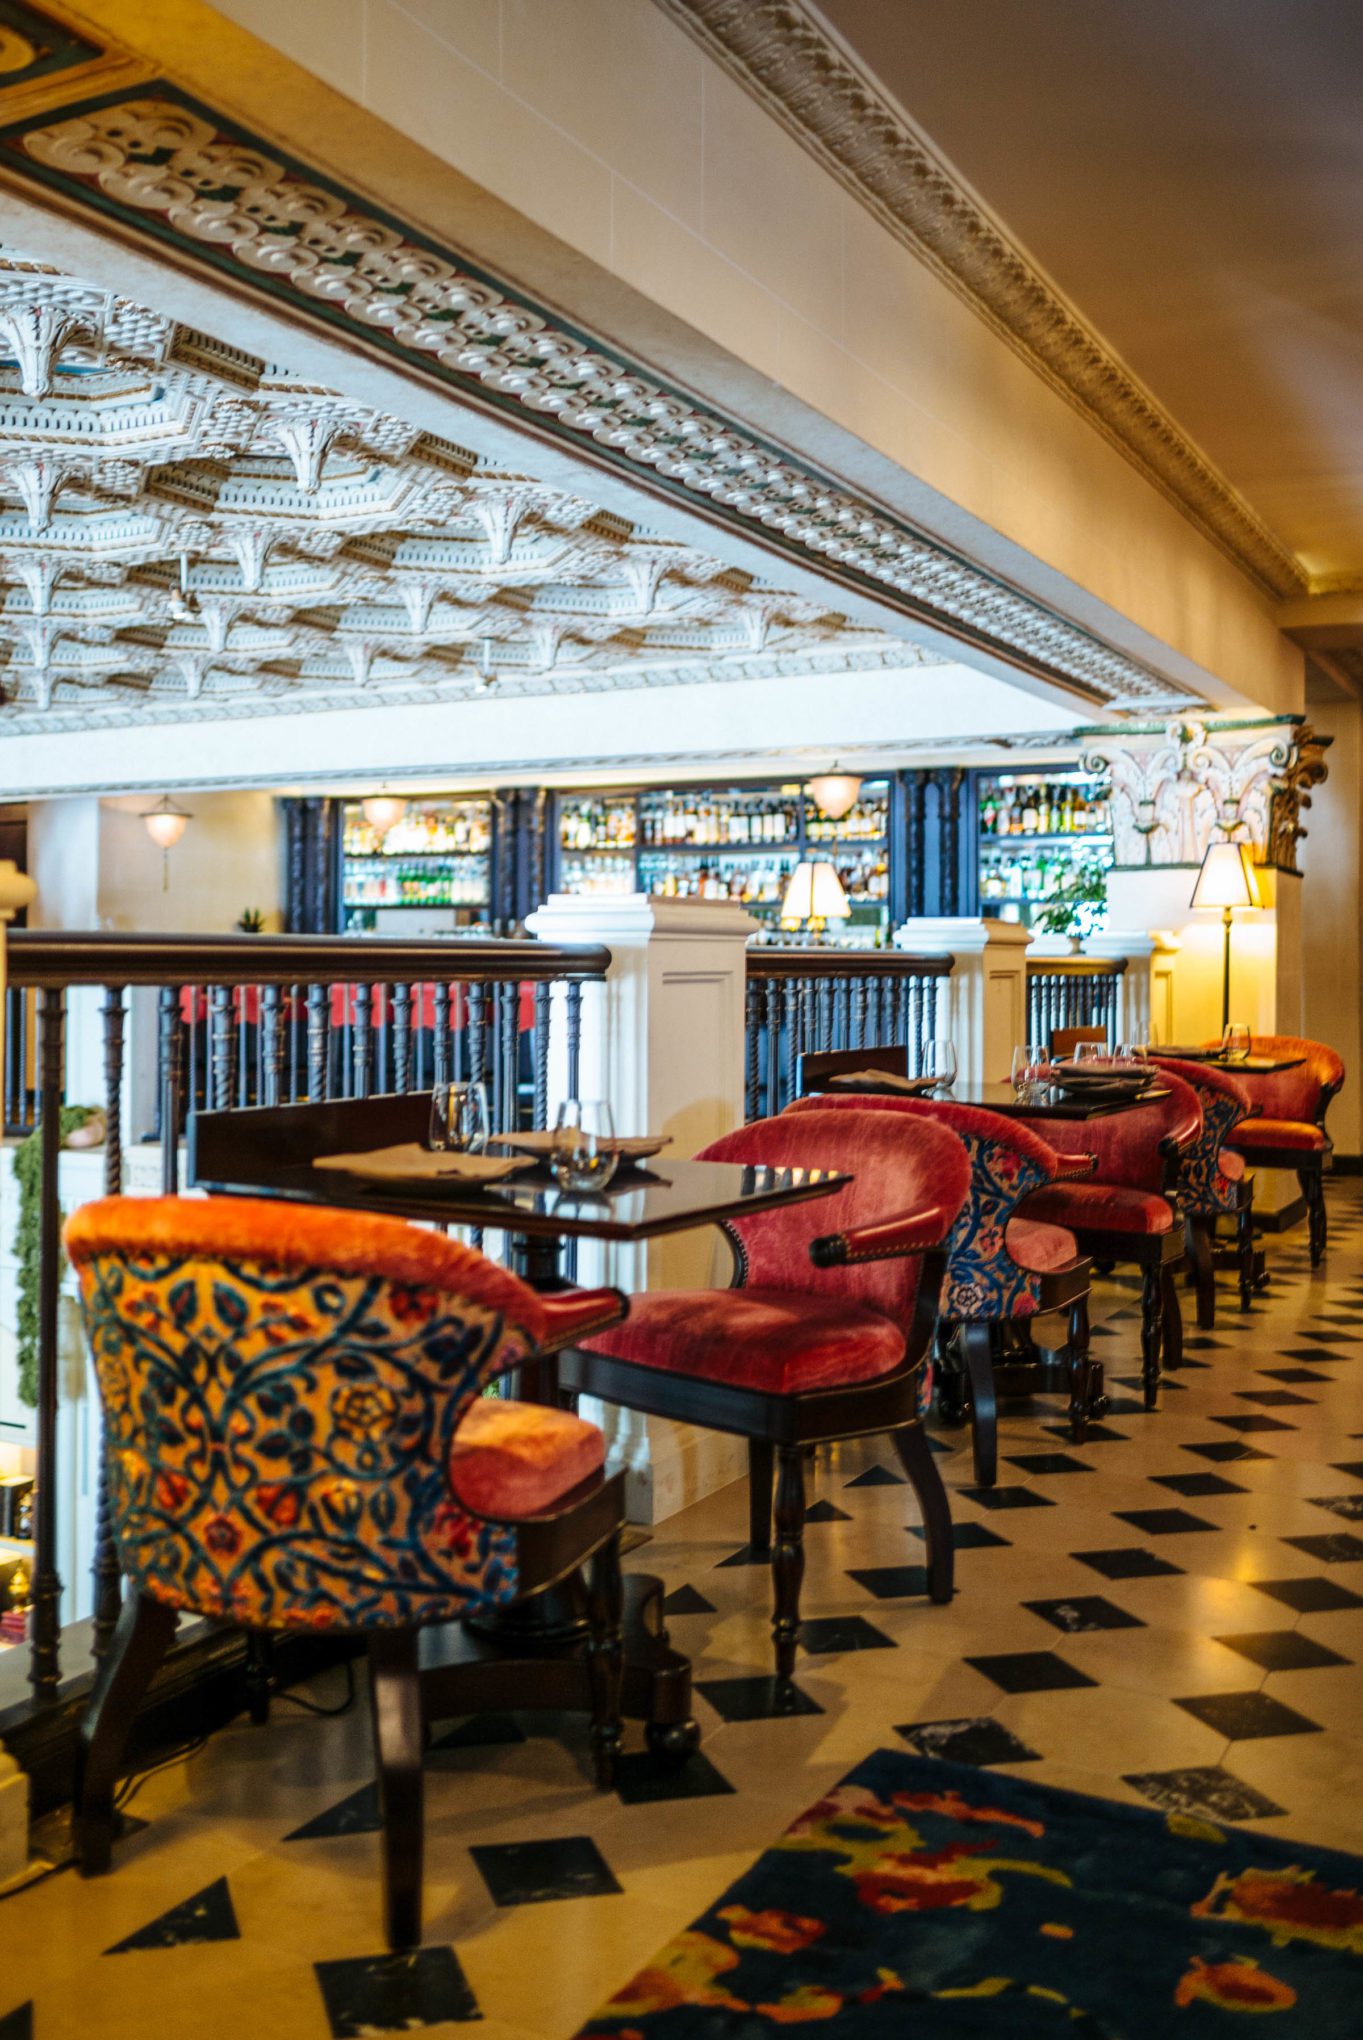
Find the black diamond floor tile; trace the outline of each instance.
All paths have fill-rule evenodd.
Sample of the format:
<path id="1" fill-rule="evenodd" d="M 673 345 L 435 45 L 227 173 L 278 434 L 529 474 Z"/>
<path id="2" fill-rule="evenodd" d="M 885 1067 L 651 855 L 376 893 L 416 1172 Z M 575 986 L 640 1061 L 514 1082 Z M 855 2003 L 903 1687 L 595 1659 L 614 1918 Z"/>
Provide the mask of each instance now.
<path id="1" fill-rule="evenodd" d="M 1314 1404 L 1319 1398 L 1304 1396 L 1286 1389 L 1271 1390 L 1243 1390 L 1235 1391 L 1236 1398 L 1266 1408 Z"/>
<path id="2" fill-rule="evenodd" d="M 1333 1345 L 1349 1345 L 1357 1343 L 1357 1334 L 1340 1331 L 1323 1331 L 1313 1330 L 1305 1335 L 1318 1344 Z"/>
<path id="3" fill-rule="evenodd" d="M 745 1544 L 725 1558 L 717 1562 L 714 1569 L 725 1569 L 758 1565 L 769 1566 L 771 1561 L 771 1553 L 760 1551 L 749 1544 Z"/>
<path id="4" fill-rule="evenodd" d="M 333 2040 L 355 2040 L 391 2032 L 409 2032 L 446 2023 L 480 2020 L 482 2014 L 452 1947 L 431 1946 L 400 1953 L 317 1962 L 314 1966 Z"/>
<path id="5" fill-rule="evenodd" d="M 1039 1753 L 1030 1748 L 1005 1727 L 989 1716 L 901 1725 L 894 1730 L 921 1755 L 982 1767 L 994 1765 L 1039 1761 Z"/>
<path id="6" fill-rule="evenodd" d="M 1338 1364 L 1345 1356 L 1314 1345 L 1300 1347 L 1285 1348 L 1280 1357 L 1287 1360 L 1299 1361 L 1309 1365 L 1321 1366 Z"/>
<path id="7" fill-rule="evenodd" d="M 1298 1429 L 1298 1426 L 1261 1414 L 1249 1414 L 1233 1413 L 1222 1415 L 1210 1415 L 1208 1420 L 1241 1433 L 1283 1432 Z"/>
<path id="8" fill-rule="evenodd" d="M 987 1677 L 1006 1692 L 1012 1694 L 1095 1686 L 1097 1682 L 1051 1651 L 1031 1651 L 969 1656 L 964 1661 Z"/>
<path id="9" fill-rule="evenodd" d="M 1278 1630 L 1217 1636 L 1214 1640 L 1258 1665 L 1267 1672 L 1276 1672 L 1344 1666 L 1350 1664 L 1350 1660 L 1296 1630 Z"/>
<path id="10" fill-rule="evenodd" d="M 1125 1782 L 1166 1812 L 1204 1817 L 1234 1823 L 1282 1815 L 1286 1810 L 1218 1765 L 1126 1775 Z"/>
<path id="11" fill-rule="evenodd" d="M 1225 1341 L 1204 1334 L 1185 1335 L 1184 1344 L 1185 1350 L 1202 1351 L 1221 1351 L 1226 1349 Z"/>
<path id="12" fill-rule="evenodd" d="M 670 1762 L 655 1756 L 650 1750 L 623 1753 L 617 1760 L 615 1790 L 625 1805 L 664 1803 L 671 1801 L 732 1794 L 734 1788 L 703 1751 L 695 1751 L 682 1763 Z"/>
<path id="13" fill-rule="evenodd" d="M 1149 1577 L 1181 1574 L 1184 1569 L 1142 1548 L 1128 1547 L 1072 1553 L 1074 1559 L 1111 1579 Z"/>
<path id="14" fill-rule="evenodd" d="M 1171 1507 L 1163 1508 L 1112 1512 L 1119 1519 L 1148 1535 L 1157 1536 L 1211 1531 L 1219 1527 L 1185 1510 Z"/>
<path id="15" fill-rule="evenodd" d="M 1332 1462 L 1332 1469 L 1363 1481 L 1363 1460 L 1355 1460 L 1348 1462 Z"/>
<path id="16" fill-rule="evenodd" d="M 1315 1368 L 1302 1366 L 1264 1368 L 1255 1370 L 1265 1377 L 1283 1382 L 1300 1383 L 1318 1383 L 1330 1381 L 1331 1377 Z"/>
<path id="17" fill-rule="evenodd" d="M 894 1566 L 856 1569 L 848 1572 L 847 1577 L 880 1599 L 916 1598 L 927 1594 L 926 1567 L 915 1565 Z"/>
<path id="18" fill-rule="evenodd" d="M 1186 1497 L 1208 1497 L 1249 1491 L 1244 1486 L 1211 1472 L 1191 1472 L 1149 1477 L 1154 1484 L 1164 1486 Z"/>
<path id="19" fill-rule="evenodd" d="M 1142 1397 L 1126 1396 L 1110 1396 L 1108 1405 L 1110 1413 L 1121 1416 L 1150 1416 L 1158 1413 L 1148 1408 Z M 1161 1380 L 1161 1389 L 1180 1391 L 1184 1386 L 1176 1382 L 1166 1373 Z M 1135 1377 L 1132 1385 L 1139 1385 L 1139 1377 Z"/>
<path id="20" fill-rule="evenodd" d="M 1182 1445 L 1181 1449 L 1216 1463 L 1267 1461 L 1272 1459 L 1274 1455 L 1236 1440 L 1217 1440 L 1208 1442 Z"/>
<path id="21" fill-rule="evenodd" d="M 844 1522 L 852 1520 L 851 1515 L 825 1499 L 820 1499 L 808 1507 L 805 1514 L 805 1524 L 810 1525 L 833 1522 Z"/>
<path id="22" fill-rule="evenodd" d="M 1317 1507 L 1349 1520 L 1363 1520 L 1363 1492 L 1352 1492 L 1344 1495 L 1307 1498 L 1311 1506 Z"/>
<path id="23" fill-rule="evenodd" d="M 812 1618 L 801 1623 L 800 1644 L 809 1655 L 826 1655 L 871 1649 L 896 1648 L 895 1641 L 863 1617 L 854 1615 L 842 1617 Z"/>
<path id="24" fill-rule="evenodd" d="M 227 1879 L 225 1875 L 155 1918 L 145 1926 L 120 1940 L 105 1951 L 108 1955 L 139 1950 L 166 1949 L 190 1944 L 240 1939 L 240 1932 Z"/>
<path id="25" fill-rule="evenodd" d="M 980 1507 L 994 1511 L 1056 1506 L 1053 1498 L 1038 1494 L 1024 1485 L 1004 1485 L 991 1487 L 970 1487 L 962 1491 L 966 1498 Z"/>
<path id="26" fill-rule="evenodd" d="M 1174 1703 L 1232 1741 L 1319 1731 L 1319 1724 L 1261 1691 L 1254 1690 L 1236 1693 L 1223 1693 L 1179 1699 Z"/>
<path id="27" fill-rule="evenodd" d="M 875 1464 L 864 1472 L 845 1484 L 847 1489 L 867 1487 L 905 1484 L 904 1477 L 879 1464 Z"/>
<path id="28" fill-rule="evenodd" d="M 469 1718 L 457 1724 L 431 1743 L 427 1757 L 441 1752 L 515 1744 L 527 1740 L 525 1730 L 509 1715 L 488 1713 Z"/>
<path id="29" fill-rule="evenodd" d="M 382 1828 L 377 1781 L 372 1781 L 284 1836 L 286 1842 L 334 1838 L 349 1835 L 377 1832 Z"/>
<path id="30" fill-rule="evenodd" d="M 958 1521 L 953 1524 L 953 1545 L 955 1550 L 978 1549 L 1009 1545 L 1011 1541 L 985 1525 L 971 1521 Z M 908 1525 L 909 1533 L 921 1541 L 926 1541 L 926 1531 L 923 1525 Z"/>
<path id="31" fill-rule="evenodd" d="M 1072 1596 L 1059 1599 L 1028 1601 L 1021 1604 L 1059 1629 L 1071 1634 L 1097 1630 L 1111 1630 L 1146 1626 L 1142 1620 L 1101 1596 Z"/>
<path id="32" fill-rule="evenodd" d="M 620 1893 L 621 1887 L 594 1841 L 586 1835 L 534 1841 L 477 1845 L 469 1850 L 494 1902 L 500 1907 Z"/>
<path id="33" fill-rule="evenodd" d="M 1033 1475 L 1042 1476 L 1077 1473 L 1089 1473 L 1096 1470 L 1082 1460 L 1063 1452 L 1042 1452 L 1007 1456 L 1007 1463 Z"/>
<path id="34" fill-rule="evenodd" d="M 955 1449 L 953 1445 L 942 1439 L 930 1433 L 925 1433 L 928 1449 L 935 1455 L 949 1456 Z"/>
<path id="35" fill-rule="evenodd" d="M 1363 1596 L 1352 1591 L 1323 1576 L 1304 1576 L 1273 1581 L 1257 1581 L 1249 1582 L 1256 1590 L 1302 1613 L 1335 1612 L 1342 1609 L 1363 1607 Z"/>
<path id="36" fill-rule="evenodd" d="M 695 1688 L 728 1723 L 824 1713 L 820 1704 L 793 1682 L 781 1680 L 774 1676 L 751 1675 L 698 1681 Z"/>
<path id="37" fill-rule="evenodd" d="M 34 2040 L 34 2008 L 32 2000 L 18 2006 L 0 2018 L 0 2040 Z"/>
<path id="38" fill-rule="evenodd" d="M 1115 1429 L 1102 1422 L 1093 1422 L 1088 1425 L 1082 1448 L 1086 1451 L 1090 1446 L 1100 1443 L 1128 1441 L 1130 1434 Z M 1047 1433 L 1067 1443 L 1073 1443 L 1070 1426 L 1066 1424 L 1047 1424 L 1042 1427 Z"/>
<path id="39" fill-rule="evenodd" d="M 664 1615 L 702 1614 L 715 1612 L 714 1604 L 709 1601 L 692 1586 L 687 1583 L 666 1596 L 661 1604 Z"/>
<path id="40" fill-rule="evenodd" d="M 1287 1537 L 1282 1541 L 1308 1556 L 1329 1564 L 1353 1563 L 1363 1559 L 1363 1540 L 1351 1533 L 1341 1532 L 1330 1534 Z"/>

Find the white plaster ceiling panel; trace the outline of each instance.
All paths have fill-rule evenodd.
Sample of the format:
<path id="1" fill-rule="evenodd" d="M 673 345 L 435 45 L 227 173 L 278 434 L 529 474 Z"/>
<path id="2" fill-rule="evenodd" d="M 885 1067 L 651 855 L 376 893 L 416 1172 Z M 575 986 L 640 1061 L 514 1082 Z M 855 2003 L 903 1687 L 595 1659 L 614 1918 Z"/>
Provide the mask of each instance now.
<path id="1" fill-rule="evenodd" d="M 0 730 L 11 733 L 306 709 L 458 699 L 495 687 L 523 695 L 663 685 L 814 670 L 898 667 L 933 662 L 921 650 L 638 527 L 525 475 L 491 470 L 472 453 L 10 251 L 0 253 Z"/>

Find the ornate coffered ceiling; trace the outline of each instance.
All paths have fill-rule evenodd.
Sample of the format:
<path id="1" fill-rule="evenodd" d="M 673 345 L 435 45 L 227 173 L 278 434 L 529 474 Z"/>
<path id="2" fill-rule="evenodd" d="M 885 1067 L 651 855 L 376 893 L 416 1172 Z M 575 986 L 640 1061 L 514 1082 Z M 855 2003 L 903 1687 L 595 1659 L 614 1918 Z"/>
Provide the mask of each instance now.
<path id="1" fill-rule="evenodd" d="M 487 469 L 472 452 L 354 403 L 205 335 L 8 251 L 0 251 L 0 645 L 5 730 L 86 728 L 106 722 L 449 699 L 495 687 L 526 694 L 930 662 L 912 647 L 608 514 L 529 475 Z"/>
<path id="2" fill-rule="evenodd" d="M 733 591 L 726 622 L 701 599 L 717 570 L 688 582 L 669 566 L 657 585 L 670 614 L 631 647 L 655 660 L 658 673 L 722 656 L 773 657 L 830 648 L 819 603 L 782 607 L 781 558 L 827 584 L 829 612 L 851 597 L 874 600 L 887 615 L 1049 684 L 1092 708 L 1161 712 L 1190 704 L 1187 690 L 675 384 L 446 246 L 158 75 L 152 57 L 96 45 L 77 29 L 64 46 L 50 10 L 5 0 L 5 20 L 37 55 L 0 71 L 0 185 L 123 239 L 372 359 L 624 481 L 639 498 L 641 524 L 661 497 L 770 551 L 774 587 Z M 535 450 L 528 446 L 524 476 L 452 475 L 414 443 L 400 455 L 327 409 L 327 393 L 288 388 L 288 378 L 257 363 L 236 392 L 216 350 L 217 407 L 233 396 L 277 417 L 255 437 L 229 439 L 225 475 L 118 497 L 134 553 L 136 519 L 173 510 L 218 532 L 197 596 L 268 595 L 296 576 L 294 653 L 258 661 L 291 700 L 306 681 L 406 678 L 380 617 L 358 620 L 355 583 L 339 650 L 328 560 L 383 574 L 381 536 L 401 530 L 436 551 L 396 561 L 419 580 L 476 560 L 505 566 L 496 629 L 461 614 L 471 636 L 517 637 L 526 674 L 556 645 L 561 655 L 602 634 L 628 639 L 643 613 L 627 575 L 587 574 L 570 542 L 588 520 L 534 488 Z M 72 446 L 52 512 L 96 552 L 84 487 L 90 475 Z M 47 470 L 25 451 L 0 480 L 18 511 L 49 488 Z M 553 576 L 594 593 L 556 601 L 516 577 L 533 547 L 542 567 L 559 547 Z M 202 698 L 217 692 L 253 617 L 242 615 L 202 676 Z M 669 547 L 637 532 L 630 550 L 644 588 Z M 883 643 L 837 627 L 849 656 L 884 660 Z M 332 507 L 343 469 L 369 455 L 373 466 L 350 485 L 347 512 Z M 510 505 L 458 522 L 453 506 L 500 493 Z M 167 397 L 161 467 L 174 468 L 175 401 Z M 374 586 L 376 611 L 411 614 L 392 588 L 387 606 Z M 468 641 L 459 632 L 443 639 L 469 668 Z M 328 455 L 315 490 L 306 486 L 319 445 Z M 87 342 L 70 328 L 71 362 Z M 217 456 L 197 450 L 187 458 L 209 468 Z M 158 366 L 194 369 L 171 352 Z M 212 652 L 198 639 L 173 651 Z M 130 34 L 153 25 L 131 15 Z"/>

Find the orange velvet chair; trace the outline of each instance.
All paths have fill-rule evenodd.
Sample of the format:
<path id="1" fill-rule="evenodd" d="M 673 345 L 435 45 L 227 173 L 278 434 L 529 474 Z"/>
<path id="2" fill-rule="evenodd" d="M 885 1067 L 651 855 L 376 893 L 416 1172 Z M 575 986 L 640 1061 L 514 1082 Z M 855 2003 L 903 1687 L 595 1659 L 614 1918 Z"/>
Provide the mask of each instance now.
<path id="1" fill-rule="evenodd" d="M 1295 1170 L 1306 1202 L 1311 1266 L 1320 1266 L 1329 1242 L 1322 1176 L 1332 1161 L 1333 1148 L 1324 1126 L 1330 1102 L 1344 1084 L 1346 1072 L 1342 1058 L 1328 1045 L 1306 1038 L 1273 1035 L 1252 1037 L 1250 1054 L 1268 1057 L 1302 1057 L 1298 1067 L 1268 1074 L 1237 1069 L 1236 1078 L 1250 1094 L 1250 1113 L 1234 1130 L 1229 1145 L 1252 1167 L 1269 1167 Z"/>
<path id="2" fill-rule="evenodd" d="M 385 1926 L 394 1949 L 421 1941 L 423 1721 L 416 1652 L 420 1629 L 537 1593 L 588 1565 L 589 1677 L 598 1782 L 609 1785 L 620 1743 L 622 1476 L 605 1477 L 602 1433 L 569 1413 L 482 1395 L 508 1369 L 624 1316 L 625 1300 L 613 1289 L 543 1296 L 472 1249 L 395 1219 L 257 1199 L 107 1198 L 76 1211 L 66 1229 L 103 1404 L 111 1506 L 121 1568 L 130 1588 L 83 1725 L 75 1828 L 84 1875 L 110 1867 L 114 1786 L 137 1707 L 184 1611 L 255 1632 L 351 1633 L 366 1638 L 384 1835 Z"/>
<path id="3" fill-rule="evenodd" d="M 906 1139 L 904 1123 L 871 1113 L 810 1113 L 755 1121 L 706 1148 L 699 1159 L 745 1164 L 849 1171 L 854 1180 L 828 1199 L 789 1206 L 726 1226 L 735 1254 L 737 1280 L 731 1289 L 649 1293 L 631 1298 L 629 1319 L 561 1356 L 561 1382 L 572 1392 L 748 1438 L 751 1470 L 751 1544 L 770 1549 L 774 1590 L 773 1633 L 777 1676 L 788 1680 L 796 1662 L 803 1555 L 805 1449 L 815 1443 L 888 1433 L 919 1500 L 926 1530 L 928 1591 L 935 1602 L 951 1599 L 954 1544 L 946 1493 L 928 1448 L 922 1422 L 931 1390 L 930 1356 L 943 1268 L 942 1246 L 968 1190 L 969 1167 L 963 1146 L 948 1130 L 924 1119 Z M 770 1541 L 772 1464 L 776 1466 L 775 1539 Z"/>

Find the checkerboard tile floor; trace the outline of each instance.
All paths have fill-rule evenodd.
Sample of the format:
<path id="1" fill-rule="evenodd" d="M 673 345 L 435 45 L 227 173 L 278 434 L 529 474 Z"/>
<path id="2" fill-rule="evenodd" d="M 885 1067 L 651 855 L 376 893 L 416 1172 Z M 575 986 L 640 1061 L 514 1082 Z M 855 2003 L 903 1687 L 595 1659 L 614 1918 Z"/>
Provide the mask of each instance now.
<path id="1" fill-rule="evenodd" d="M 1082 1447 L 1072 1446 L 1055 1404 L 1015 1405 L 1002 1418 L 999 1491 L 974 1487 L 967 1433 L 936 1431 L 957 1527 L 957 1597 L 942 1609 L 926 1602 L 916 1505 L 888 1450 L 876 1443 L 822 1454 L 812 1472 L 803 1651 L 791 1689 L 771 1680 L 766 1577 L 741 1559 L 747 1522 L 741 1483 L 666 1522 L 631 1564 L 665 1577 L 672 1638 L 693 1657 L 703 1753 L 678 1774 L 659 1769 L 634 1732 L 614 1795 L 591 1790 L 584 1723 L 526 1714 L 438 1726 L 428 1760 L 427 1947 L 407 1958 L 380 1953 L 375 1801 L 363 1705 L 321 1721 L 281 1703 L 264 1731 L 239 1723 L 141 1786 L 113 1876 L 86 1885 L 65 1873 L 6 1902 L 0 2040 L 142 2040 L 149 2033 L 313 2040 L 390 2031 L 448 2033 L 477 2018 L 484 2040 L 562 2040 L 654 1950 L 705 1906 L 792 1817 L 871 1749 L 890 1742 L 1104 1796 L 1230 1821 L 1363 1853 L 1363 1182 L 1332 1183 L 1329 1267 L 1312 1274 L 1301 1233 L 1268 1242 L 1272 1287 L 1243 1318 L 1225 1290 L 1216 1333 L 1188 1337 L 1187 1364 L 1149 1415 L 1119 1385 L 1138 1368 L 1133 1291 L 1113 1280 L 1095 1290 L 1095 1322 L 1118 1406 Z M 331 1673 L 312 1697 L 334 1700 L 341 1674 Z"/>

